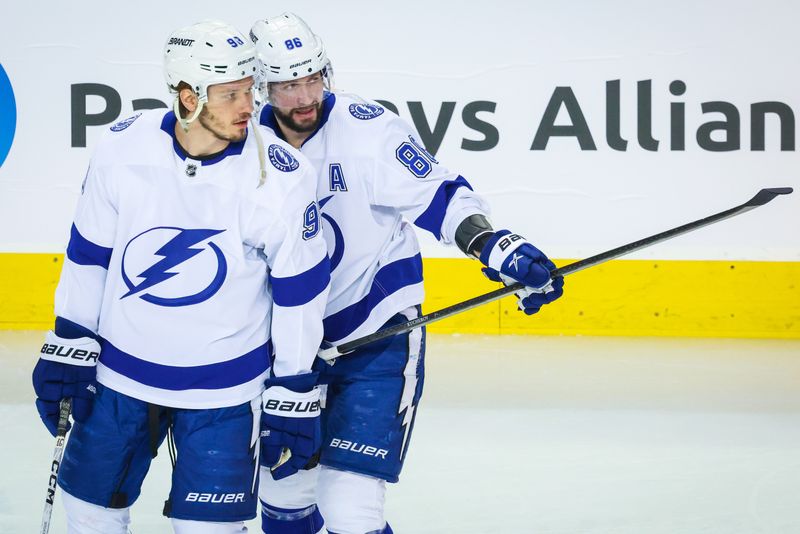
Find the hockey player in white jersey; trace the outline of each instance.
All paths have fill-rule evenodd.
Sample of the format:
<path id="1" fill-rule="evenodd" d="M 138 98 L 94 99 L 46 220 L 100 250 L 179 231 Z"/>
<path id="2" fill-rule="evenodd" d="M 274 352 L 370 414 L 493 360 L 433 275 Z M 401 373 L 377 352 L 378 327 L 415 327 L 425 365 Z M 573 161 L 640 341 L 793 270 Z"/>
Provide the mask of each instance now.
<path id="1" fill-rule="evenodd" d="M 562 295 L 563 279 L 549 277 L 555 266 L 539 250 L 515 233 L 490 227 L 486 202 L 474 192 L 465 178 L 446 169 L 419 143 L 417 135 L 407 123 L 371 100 L 332 92 L 332 72 L 322 40 L 296 15 L 289 13 L 256 22 L 250 31 L 262 66 L 261 98 L 266 102 L 259 120 L 306 155 L 317 170 L 319 201 L 332 268 L 331 290 L 324 321 L 326 342 L 340 344 L 416 317 L 423 299 L 422 266 L 420 251 L 412 224 L 484 263 L 487 276 L 496 281 L 520 281 L 529 287 L 520 294 L 520 307 L 528 315 Z M 326 530 L 338 534 L 392 533 L 383 513 L 386 482 L 396 482 L 405 458 L 424 379 L 425 329 L 419 329 L 366 346 L 339 359 L 333 367 L 317 361 L 323 393 L 321 467 L 305 470 L 281 480 L 261 468 L 262 529 L 268 534 L 296 534 Z"/>
<path id="2" fill-rule="evenodd" d="M 256 516 L 256 483 L 261 434 L 266 448 L 290 448 L 294 462 L 306 464 L 319 444 L 319 395 L 311 366 L 322 338 L 322 319 L 329 288 L 330 267 L 316 202 L 316 176 L 304 156 L 263 127 L 248 124 L 254 110 L 255 49 L 248 38 L 227 24 L 209 20 L 173 32 L 164 46 L 166 82 L 176 95 L 174 111 L 152 110 L 117 123 L 95 149 L 82 190 L 56 295 L 54 331 L 49 332 L 33 375 L 37 407 L 47 428 L 55 435 L 60 400 L 72 398 L 74 423 L 59 475 L 69 533 L 127 534 L 130 507 L 136 500 L 153 455 L 168 434 L 174 441 L 172 484 L 164 514 L 170 517 L 175 533 L 224 534 L 247 532 L 244 521 Z"/>

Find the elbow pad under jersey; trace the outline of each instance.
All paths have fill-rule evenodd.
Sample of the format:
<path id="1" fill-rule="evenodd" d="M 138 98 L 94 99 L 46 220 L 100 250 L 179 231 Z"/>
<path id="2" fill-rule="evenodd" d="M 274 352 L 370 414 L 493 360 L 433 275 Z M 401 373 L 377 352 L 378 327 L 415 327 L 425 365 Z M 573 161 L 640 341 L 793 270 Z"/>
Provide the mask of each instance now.
<path id="1" fill-rule="evenodd" d="M 458 227 L 455 234 L 455 241 L 459 249 L 469 256 L 479 257 L 481 251 L 488 240 L 494 232 L 493 228 L 485 216 L 478 214 L 474 214 L 463 220 Z"/>

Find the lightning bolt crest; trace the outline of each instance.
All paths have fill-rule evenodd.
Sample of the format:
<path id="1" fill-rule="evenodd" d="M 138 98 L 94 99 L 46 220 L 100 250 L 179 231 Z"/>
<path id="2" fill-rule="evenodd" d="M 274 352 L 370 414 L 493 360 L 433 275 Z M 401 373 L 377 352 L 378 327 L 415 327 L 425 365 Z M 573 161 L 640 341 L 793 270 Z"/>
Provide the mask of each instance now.
<path id="1" fill-rule="evenodd" d="M 418 378 L 416 370 L 421 356 L 420 351 L 422 344 L 422 332 L 418 329 L 409 332 L 409 355 L 404 372 L 404 382 L 403 389 L 397 413 L 403 415 L 403 421 L 402 425 L 404 433 L 403 441 L 401 446 L 400 457 L 402 460 L 409 440 L 409 435 L 414 418 L 416 407 L 414 403 L 415 394 L 418 382 Z M 414 319 L 407 314 L 405 315 L 410 319 Z"/>
<path id="2" fill-rule="evenodd" d="M 415 408 L 409 398 L 408 402 L 404 400 L 401 404 L 399 413 L 405 412 L 403 416 L 403 423 L 402 425 L 404 433 L 403 443 L 401 447 L 400 456 L 402 459 L 408 442 L 408 436 L 414 416 Z"/>
<path id="3" fill-rule="evenodd" d="M 144 279 L 137 285 L 131 288 L 121 299 L 136 294 L 179 274 L 167 271 L 188 260 L 203 251 L 203 248 L 190 248 L 194 245 L 225 230 L 191 229 L 185 229 L 156 251 L 155 255 L 162 256 L 162 259 L 137 276 Z"/>

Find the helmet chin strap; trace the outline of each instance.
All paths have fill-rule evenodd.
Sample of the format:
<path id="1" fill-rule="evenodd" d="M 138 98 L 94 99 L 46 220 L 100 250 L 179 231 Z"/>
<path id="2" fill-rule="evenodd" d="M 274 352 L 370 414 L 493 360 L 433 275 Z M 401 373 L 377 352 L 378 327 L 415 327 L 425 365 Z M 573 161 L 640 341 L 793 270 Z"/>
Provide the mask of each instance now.
<path id="1" fill-rule="evenodd" d="M 185 119 L 181 116 L 179 102 L 180 102 L 179 97 L 177 95 L 174 101 L 173 108 L 174 113 L 184 132 L 188 132 L 188 128 L 190 123 L 196 120 L 202 110 L 204 104 L 202 101 L 198 101 L 198 105 L 195 111 L 189 119 Z"/>
<path id="2" fill-rule="evenodd" d="M 251 118 L 250 123 L 252 132 L 253 132 L 257 146 L 260 169 L 260 176 L 257 188 L 263 186 L 266 180 L 267 176 L 265 161 L 265 154 L 264 143 L 257 124 L 253 118 Z"/>

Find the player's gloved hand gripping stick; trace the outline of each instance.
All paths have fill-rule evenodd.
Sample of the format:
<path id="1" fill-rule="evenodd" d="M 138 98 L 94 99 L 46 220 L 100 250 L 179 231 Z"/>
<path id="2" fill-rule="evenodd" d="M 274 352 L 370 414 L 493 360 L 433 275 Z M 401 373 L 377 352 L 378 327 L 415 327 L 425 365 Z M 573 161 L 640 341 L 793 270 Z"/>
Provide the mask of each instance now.
<path id="1" fill-rule="evenodd" d="M 97 340 L 88 337 L 68 338 L 58 336 L 54 331 L 48 331 L 32 376 L 33 385 L 37 397 L 36 406 L 42 420 L 50 433 L 56 437 L 60 413 L 60 402 L 67 397 L 72 399 L 71 406 L 73 418 L 77 421 L 84 422 L 91 413 L 96 389 L 95 385 L 96 367 L 100 352 L 100 346 Z M 67 431 L 71 428 L 67 423 Z"/>
<path id="2" fill-rule="evenodd" d="M 37 397 L 36 406 L 41 418 L 49 432 L 57 439 L 50 471 L 40 534 L 47 534 L 49 529 L 59 469 L 65 445 L 66 435 L 70 428 L 69 417 L 71 413 L 76 421 L 84 422 L 88 418 L 92 410 L 95 391 L 96 364 L 100 353 L 100 346 L 96 339 L 87 337 L 67 338 L 59 336 L 50 330 L 46 335 L 32 378 L 35 392 Z"/>
<path id="3" fill-rule="evenodd" d="M 520 290 L 515 292 L 519 300 L 518 306 L 525 314 L 530 315 L 537 313 L 543 305 L 553 302 L 563 294 L 563 276 L 551 277 L 551 273 L 556 270 L 556 266 L 538 249 L 519 235 L 506 230 L 501 230 L 494 233 L 484 246 L 479 259 L 486 267 L 481 270 L 490 280 L 503 283 L 507 286 L 519 283 L 524 285 Z"/>
<path id="4" fill-rule="evenodd" d="M 794 191 L 790 187 L 762 189 L 748 201 L 740 205 L 677 227 L 633 242 L 553 270 L 549 274 L 554 282 L 559 278 L 628 254 L 655 244 L 741 214 L 768 203 L 777 196 L 790 194 Z M 488 293 L 377 332 L 333 347 L 321 349 L 318 356 L 326 361 L 330 361 L 361 346 L 423 326 L 509 295 L 526 289 L 525 284 L 518 282 Z M 504 268 L 509 261 L 502 261 L 500 269 L 495 269 L 502 277 Z"/>

